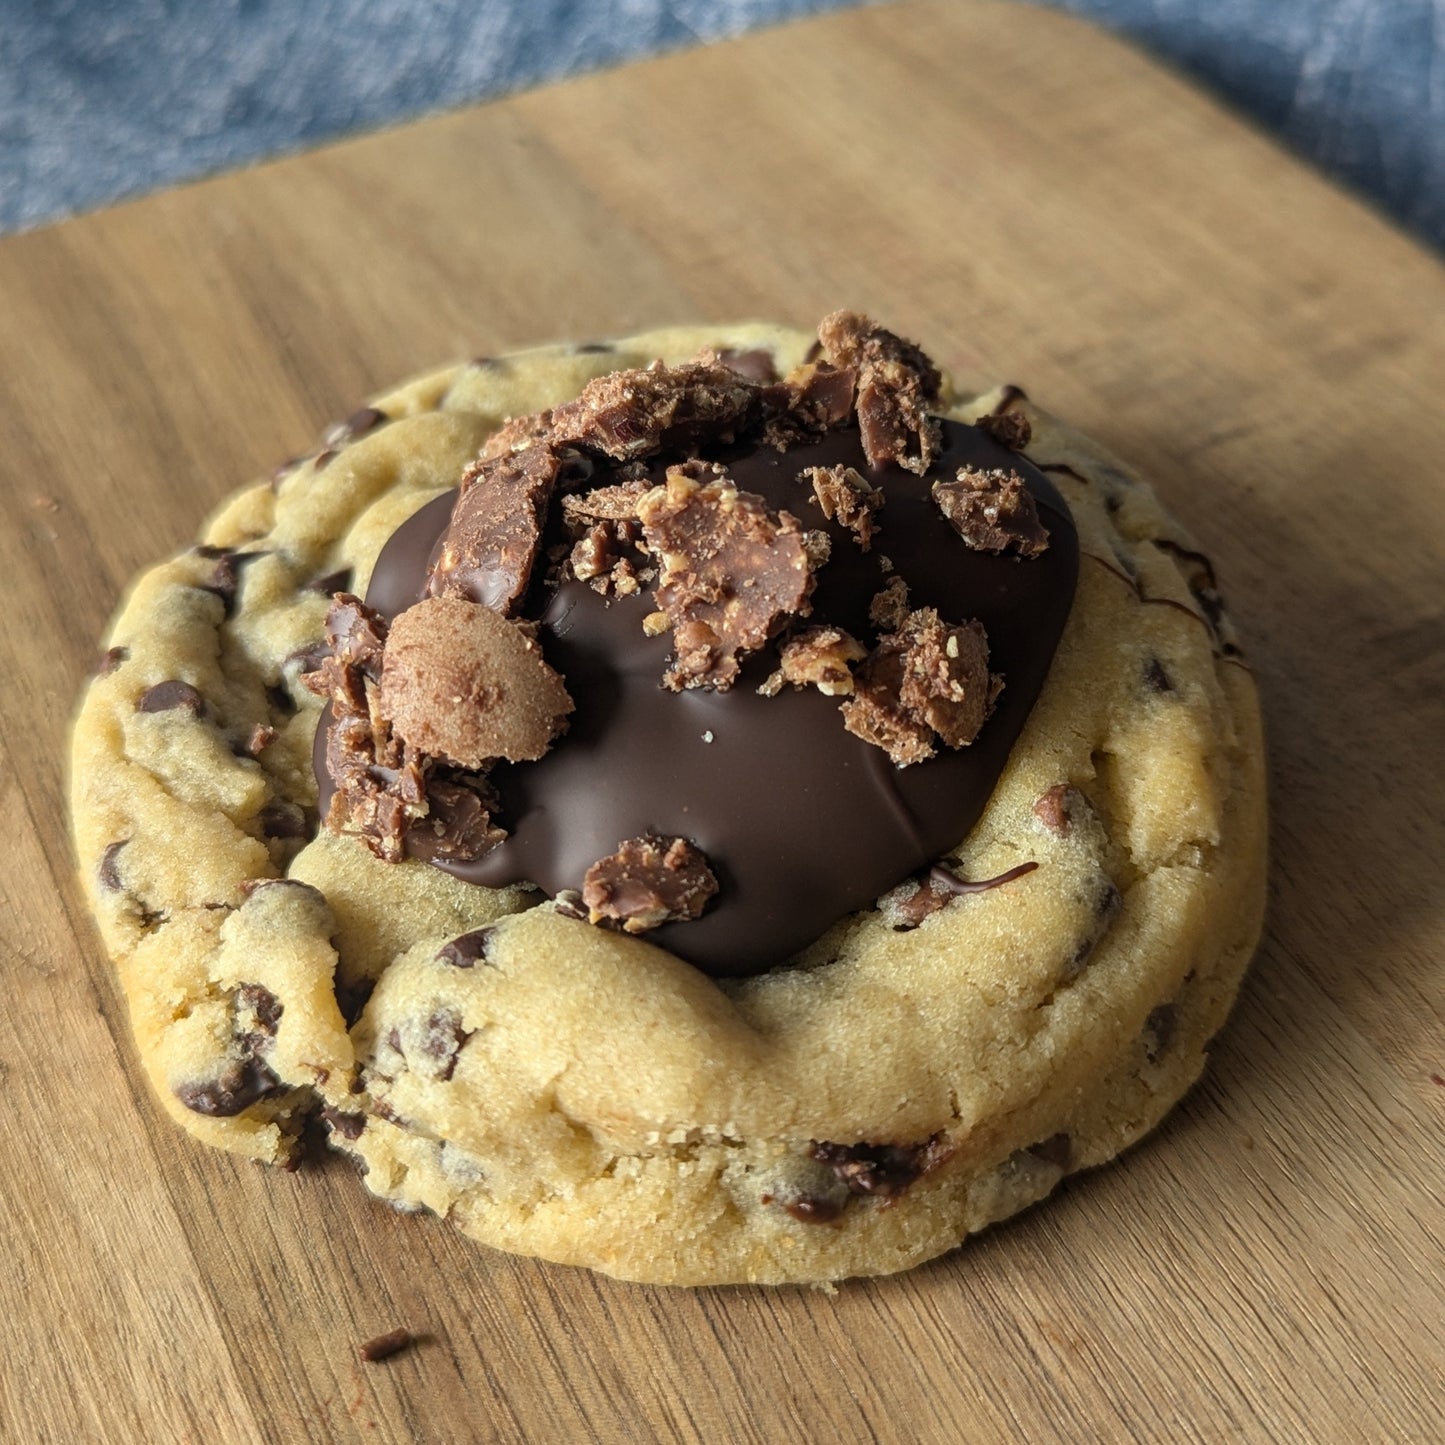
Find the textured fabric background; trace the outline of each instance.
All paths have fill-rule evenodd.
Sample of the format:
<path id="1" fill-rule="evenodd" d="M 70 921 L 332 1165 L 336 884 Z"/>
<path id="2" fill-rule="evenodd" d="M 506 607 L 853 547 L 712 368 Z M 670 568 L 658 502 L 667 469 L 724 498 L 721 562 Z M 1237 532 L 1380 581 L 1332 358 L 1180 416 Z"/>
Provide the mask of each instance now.
<path id="1" fill-rule="evenodd" d="M 561 76 L 844 5 L 851 0 L 0 0 L 0 231 L 13 230 L 230 166 Z M 1054 0 L 1063 7 L 1102 22 L 1190 72 L 1327 170 L 1356 187 L 1436 245 L 1445 246 L 1445 0 Z"/>

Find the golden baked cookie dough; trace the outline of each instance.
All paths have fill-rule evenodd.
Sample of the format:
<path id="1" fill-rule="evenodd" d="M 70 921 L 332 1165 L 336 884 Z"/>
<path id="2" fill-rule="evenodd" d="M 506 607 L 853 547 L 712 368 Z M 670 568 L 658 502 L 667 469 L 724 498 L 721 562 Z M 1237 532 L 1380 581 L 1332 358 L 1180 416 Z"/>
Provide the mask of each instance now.
<path id="1" fill-rule="evenodd" d="M 1260 933 L 1266 871 L 1262 750 L 1255 689 L 1220 610 L 1207 563 L 1138 478 L 1010 388 L 967 400 L 945 390 L 941 412 L 960 421 L 1011 408 L 1033 425 L 1026 457 L 1047 472 L 1072 509 L 1082 550 L 1076 599 L 1048 679 L 981 819 L 943 862 L 967 878 L 989 879 L 1034 862 L 1005 886 L 956 898 L 908 931 L 897 931 L 895 899 L 842 920 L 791 966 L 748 979 L 714 980 L 644 940 L 587 925 L 532 890 L 472 887 L 420 862 L 381 863 L 354 839 L 315 829 L 312 746 L 321 702 L 304 689 L 333 589 L 362 593 L 382 544 L 415 509 L 448 489 L 503 420 L 572 399 L 589 379 L 623 367 L 680 362 L 706 347 L 769 351 L 781 373 L 803 360 L 811 335 L 756 325 L 665 330 L 596 347 L 551 346 L 439 371 L 379 398 L 328 437 L 319 453 L 228 501 L 202 532 L 202 546 L 141 576 L 115 620 L 74 729 L 72 795 L 77 850 L 89 897 L 125 989 L 141 1055 L 157 1095 L 177 1122 L 207 1143 L 274 1163 L 291 1158 L 305 1117 L 319 1108 L 377 1196 L 447 1216 L 472 1237 L 500 1248 L 660 1284 L 821 1281 L 907 1269 L 1049 1193 L 1066 1172 L 1106 1162 L 1152 1127 L 1199 1075 Z"/>

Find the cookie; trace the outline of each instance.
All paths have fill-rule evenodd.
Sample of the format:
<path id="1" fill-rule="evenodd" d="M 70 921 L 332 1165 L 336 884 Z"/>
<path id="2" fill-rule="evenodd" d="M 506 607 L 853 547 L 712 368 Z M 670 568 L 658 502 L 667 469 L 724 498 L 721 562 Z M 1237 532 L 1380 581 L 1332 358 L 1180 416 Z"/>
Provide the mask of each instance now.
<path id="1" fill-rule="evenodd" d="M 601 345 L 548 347 L 448 368 L 383 396 L 325 434 L 320 449 L 225 504 L 194 549 L 140 577 L 115 621 L 74 729 L 71 802 L 82 877 L 127 997 L 141 1059 L 167 1111 L 197 1138 L 272 1163 L 296 1159 L 303 1123 L 316 1113 L 380 1198 L 436 1212 L 493 1246 L 655 1283 L 819 1282 L 906 1269 L 1044 1196 L 1070 1171 L 1103 1163 L 1149 1130 L 1199 1075 L 1259 935 L 1264 891 L 1264 796 L 1257 698 L 1208 562 L 1137 477 L 1012 388 L 960 398 L 919 349 L 842 312 L 813 336 L 765 326 L 676 329 Z"/>

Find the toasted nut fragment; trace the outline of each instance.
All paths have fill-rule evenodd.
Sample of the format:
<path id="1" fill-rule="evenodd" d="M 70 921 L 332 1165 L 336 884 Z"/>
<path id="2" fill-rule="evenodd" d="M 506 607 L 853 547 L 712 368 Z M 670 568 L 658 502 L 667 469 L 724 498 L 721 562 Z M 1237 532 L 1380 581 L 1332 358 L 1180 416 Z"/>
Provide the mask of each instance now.
<path id="1" fill-rule="evenodd" d="M 856 405 L 862 444 L 869 463 L 875 468 L 891 462 L 923 475 L 939 451 L 941 431 L 938 422 L 928 414 L 927 404 L 937 399 L 943 378 L 920 348 L 877 326 L 859 313 L 839 311 L 823 319 L 818 332 L 826 360 L 835 366 L 857 368 L 858 378 Z"/>
<path id="2" fill-rule="evenodd" d="M 776 674 L 779 684 L 766 695 L 772 695 L 786 683 L 798 687 L 813 685 L 827 696 L 845 696 L 853 694 L 854 687 L 851 665 L 867 656 L 867 650 L 846 631 L 830 625 L 808 628 L 781 648 L 780 667 Z"/>
<path id="3" fill-rule="evenodd" d="M 718 890 L 718 883 L 701 851 L 685 838 L 647 835 L 622 842 L 615 853 L 593 864 L 585 875 L 582 896 L 591 923 L 616 922 L 627 932 L 637 934 L 671 921 L 685 921 L 697 918 Z"/>
<path id="4" fill-rule="evenodd" d="M 935 755 L 934 736 L 955 750 L 973 741 L 991 711 L 1003 681 L 988 672 L 988 647 L 985 629 L 975 620 L 950 628 L 931 607 L 912 611 L 901 629 L 884 637 L 854 674 L 855 693 L 841 706 L 848 731 L 884 749 L 899 767 L 927 760 Z"/>
<path id="5" fill-rule="evenodd" d="M 811 483 L 818 503 L 827 519 L 837 521 L 855 534 L 860 551 L 869 551 L 871 540 L 878 529 L 876 514 L 885 500 L 882 490 L 875 487 L 854 468 L 840 465 L 828 468 L 806 468 L 801 476 Z"/>
<path id="6" fill-rule="evenodd" d="M 380 703 L 397 736 L 410 746 L 463 767 L 477 769 L 496 758 L 527 762 L 542 757 L 574 707 L 561 678 L 543 659 L 539 645 L 525 630 L 488 608 L 456 597 L 433 597 L 412 606 L 393 620 L 383 661 Z"/>
<path id="7" fill-rule="evenodd" d="M 1047 550 L 1049 534 L 1039 521 L 1036 504 L 1021 476 L 1012 471 L 996 470 L 983 471 L 963 466 L 953 482 L 935 481 L 931 494 L 940 509 L 966 544 L 977 550 L 1000 552 L 1012 549 L 1023 557 L 1032 558 Z"/>
<path id="8" fill-rule="evenodd" d="M 762 646 L 790 616 L 807 615 L 817 560 L 797 519 L 785 511 L 773 516 L 760 496 L 739 491 L 720 468 L 689 464 L 669 468 L 665 485 L 651 489 L 639 503 L 644 541 L 662 568 L 654 594 L 674 638 L 674 656 L 663 681 L 672 690 L 703 686 L 725 691 L 737 679 L 741 656 Z M 644 623 L 650 634 L 656 626 L 654 613 Z"/>

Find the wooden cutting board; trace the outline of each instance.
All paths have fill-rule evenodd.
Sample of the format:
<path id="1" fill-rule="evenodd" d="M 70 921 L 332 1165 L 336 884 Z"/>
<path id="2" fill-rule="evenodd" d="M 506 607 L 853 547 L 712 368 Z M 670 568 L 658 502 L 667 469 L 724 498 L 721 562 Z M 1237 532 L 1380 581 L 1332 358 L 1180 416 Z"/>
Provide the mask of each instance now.
<path id="1" fill-rule="evenodd" d="M 151 198 L 0 244 L 0 813 L 0 957 L 6 1025 L 0 1033 L 0 1438 L 10 1441 L 1428 1440 L 1445 1431 L 1442 1216 L 1445 1034 L 1441 1027 L 1445 575 L 1445 268 L 1364 209 L 1141 56 L 1073 20 L 1006 4 L 934 4 L 854 11 L 568 84 Z M 584 339 L 694 318 L 774 317 L 805 326 L 845 302 L 919 338 L 961 377 L 1013 379 L 1143 469 L 1216 559 L 1265 696 L 1275 800 L 1270 932 L 1207 1078 L 1166 1126 L 1123 1164 L 1071 1182 L 1053 1202 L 910 1275 L 840 1290 L 650 1290 L 483 1251 L 431 1217 L 399 1217 L 365 1195 L 345 1164 L 272 1173 L 191 1144 L 166 1121 L 142 1082 L 117 991 L 75 886 L 62 802 L 66 722 L 116 596 L 135 570 L 188 542 L 211 506 L 392 380 L 440 361 L 556 337 Z M 357 1342 L 402 1324 L 426 1338 L 385 1365 L 359 1364 Z"/>

